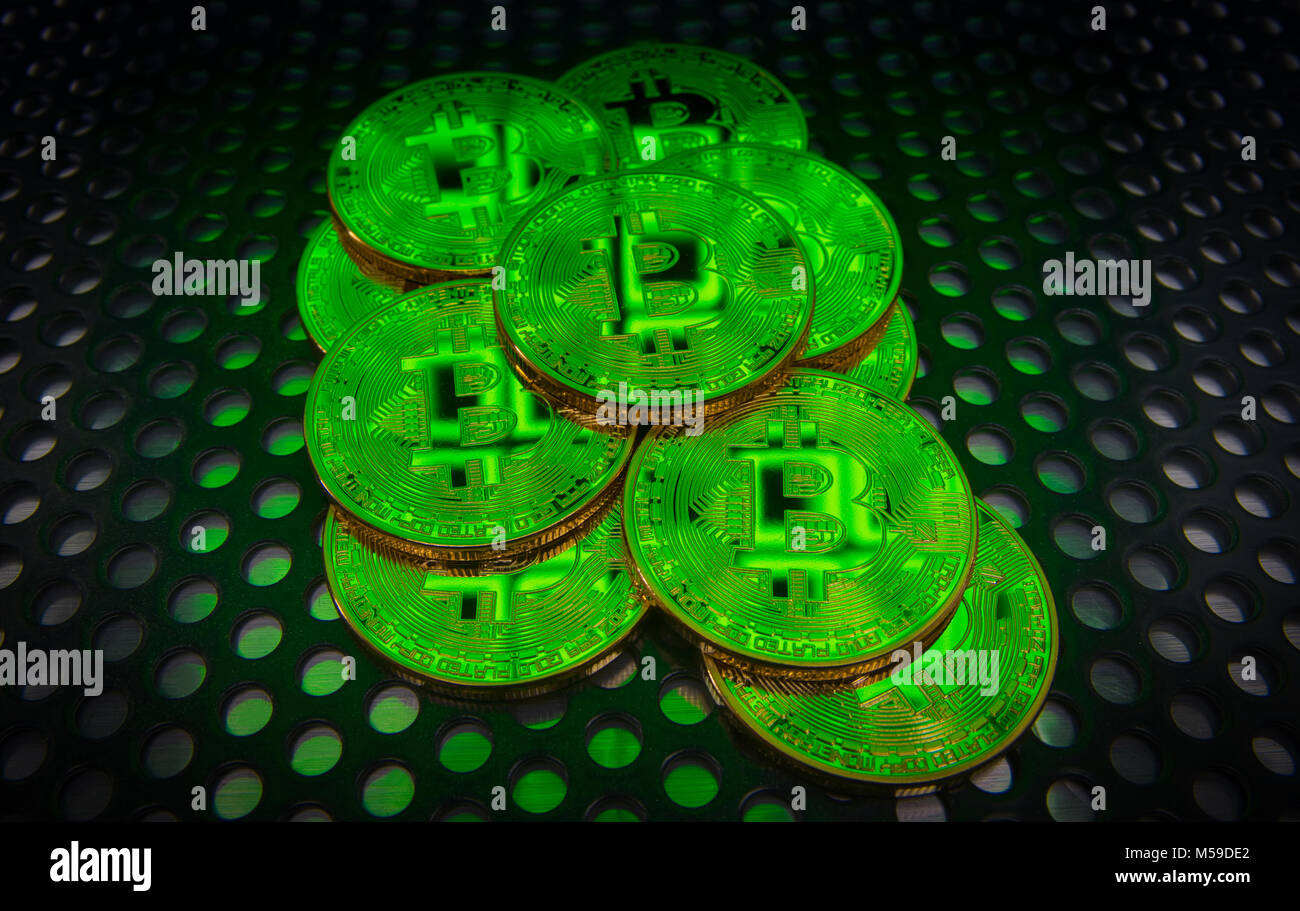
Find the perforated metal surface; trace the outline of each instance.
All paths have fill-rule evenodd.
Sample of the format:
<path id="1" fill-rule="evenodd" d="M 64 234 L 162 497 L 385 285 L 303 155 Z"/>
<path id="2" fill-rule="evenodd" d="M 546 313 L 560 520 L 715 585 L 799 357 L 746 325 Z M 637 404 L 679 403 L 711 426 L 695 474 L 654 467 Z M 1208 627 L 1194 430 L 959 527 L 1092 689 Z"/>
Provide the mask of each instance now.
<path id="1" fill-rule="evenodd" d="M 416 77 L 459 69 L 506 69 L 552 78 L 590 54 L 640 38 L 705 43 L 748 56 L 784 79 L 806 108 L 813 148 L 861 176 L 890 206 L 906 243 L 904 287 L 924 356 L 912 403 L 936 421 L 945 395 L 956 396 L 956 416 L 942 427 L 977 490 L 1012 518 L 1048 572 L 1060 611 L 1062 648 L 1052 697 L 1040 720 L 1006 759 L 954 794 L 904 800 L 835 797 L 810 785 L 805 818 L 1272 818 L 1297 816 L 1295 675 L 1300 668 L 1299 556 L 1293 503 L 1300 491 L 1296 222 L 1300 213 L 1294 94 L 1299 26 L 1294 7 L 1251 3 L 1109 4 L 1106 32 L 1089 29 L 1090 4 L 847 4 L 809 4 L 807 31 L 791 32 L 789 3 L 641 4 L 511 5 L 506 31 L 491 31 L 489 6 L 307 4 L 287 15 L 209 3 L 206 33 L 190 31 L 189 6 L 18 7 L 0 15 L 4 126 L 0 134 L 0 644 L 107 649 L 106 693 L 86 700 L 77 689 L 0 689 L 0 806 L 7 818 L 427 818 L 466 806 L 493 818 L 531 818 L 568 781 L 552 819 L 615 811 L 651 818 L 785 818 L 797 776 L 760 762 L 701 710 L 696 654 L 659 624 L 596 685 L 518 713 L 441 706 L 386 677 L 341 625 L 325 591 L 318 539 L 325 504 L 301 444 L 302 396 L 317 358 L 295 314 L 292 281 L 307 232 L 325 215 L 323 164 L 342 127 L 367 102 Z M 1070 249 L 1081 257 L 1150 257 L 1157 285 L 1147 309 L 1117 298 L 1044 296 L 1041 263 Z M 178 250 L 194 257 L 262 259 L 263 302 L 152 295 L 151 263 Z M 357 655 L 357 680 L 333 687 L 341 654 Z M 189 551 L 195 524 L 208 528 L 208 554 Z M 656 682 L 635 674 L 643 655 L 658 659 Z M 488 810 L 495 785 L 511 792 L 506 811 Z M 190 810 L 194 786 L 208 787 L 209 811 Z M 1104 553 L 1088 547 L 1095 524 L 1108 531 Z M 1259 679 L 1241 682 L 1244 655 L 1255 657 Z M 1107 789 L 1106 811 L 1089 809 L 1094 785 Z M 44 394 L 57 398 L 56 420 L 40 419 Z M 940 157 L 942 136 L 956 137 L 956 161 Z M 1257 160 L 1241 160 L 1244 135 L 1256 137 Z M 1258 419 L 1242 421 L 1244 395 L 1256 397 Z M 44 135 L 57 138 L 57 159 L 41 160 Z"/>

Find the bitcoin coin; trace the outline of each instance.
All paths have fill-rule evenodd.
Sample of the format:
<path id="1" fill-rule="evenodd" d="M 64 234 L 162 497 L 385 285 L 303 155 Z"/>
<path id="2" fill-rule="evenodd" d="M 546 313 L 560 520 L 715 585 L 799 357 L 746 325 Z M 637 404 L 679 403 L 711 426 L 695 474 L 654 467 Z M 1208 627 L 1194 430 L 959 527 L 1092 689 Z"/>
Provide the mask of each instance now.
<path id="1" fill-rule="evenodd" d="M 422 283 L 446 277 L 445 273 L 482 274 L 492 268 L 500 242 L 522 215 L 536 203 L 585 176 L 601 173 L 612 163 L 610 142 L 593 113 L 583 104 L 549 83 L 527 77 L 497 73 L 467 73 L 430 78 L 401 88 L 367 107 L 345 130 L 338 148 L 331 153 L 327 179 L 328 198 L 343 231 L 341 238 L 355 255 L 357 244 L 394 275 Z"/>
<path id="2" fill-rule="evenodd" d="M 970 487 L 952 451 L 925 420 L 903 404 L 842 376 L 799 368 L 776 391 L 750 401 L 693 438 L 674 427 L 652 432 L 633 458 L 624 495 L 627 536 L 635 568 L 647 594 L 721 662 L 756 668 L 763 675 L 800 680 L 851 681 L 888 666 L 893 650 L 914 640 L 927 641 L 948 622 L 969 577 L 975 545 L 974 507 Z"/>
<path id="3" fill-rule="evenodd" d="M 305 434 L 312 463 L 328 495 L 365 526 L 389 537 L 387 545 L 432 560 L 488 561 L 534 549 L 581 526 L 601 509 L 624 468 L 632 447 L 631 437 L 593 432 L 554 415 L 545 400 L 526 391 L 510 369 L 494 328 L 488 280 L 472 280 L 431 286 L 405 295 L 340 338 L 319 365 L 307 396 Z"/>
<path id="4" fill-rule="evenodd" d="M 1049 692 L 1058 655 L 1059 634 L 1053 597 L 1041 567 L 1023 541 L 994 510 L 978 502 L 978 547 L 971 580 L 950 623 L 936 641 L 918 657 L 915 647 L 899 651 L 908 663 L 888 678 L 867 686 L 811 695 L 793 695 L 733 680 L 728 666 L 705 659 L 709 686 L 740 723 L 776 754 L 829 777 L 905 789 L 921 789 L 966 773 L 997 758 L 1034 721 Z"/>
<path id="5" fill-rule="evenodd" d="M 326 221 L 314 230 L 300 260 L 296 284 L 296 293 L 299 312 L 308 335 L 322 352 L 328 351 L 333 342 L 365 317 L 388 305 L 400 295 L 396 291 L 366 278 L 347 255 L 330 223 Z"/>
<path id="6" fill-rule="evenodd" d="M 816 301 L 807 347 L 799 359 L 799 366 L 838 370 L 861 359 L 877 342 L 887 326 L 884 318 L 898 291 L 902 270 L 902 239 L 885 205 L 853 175 L 816 155 L 775 146 L 728 144 L 697 148 L 663 160 L 662 168 L 697 173 L 742 187 L 769 204 L 793 227 L 802 247 L 810 274 L 815 277 Z"/>
<path id="7" fill-rule="evenodd" d="M 467 577 L 442 575 L 411 560 L 377 551 L 337 507 L 330 507 L 323 534 L 327 583 L 342 616 L 361 640 L 407 678 L 468 698 L 522 697 L 550 689 L 600 668 L 600 659 L 621 646 L 645 614 L 626 569 L 619 508 L 611 509 L 597 526 L 570 547 L 544 561 L 513 572 Z"/>
<path id="8" fill-rule="evenodd" d="M 805 261 L 792 231 L 764 202 L 737 188 L 696 175 L 644 170 L 586 181 L 538 206 L 503 244 L 504 289 L 495 292 L 498 318 L 519 370 L 567 406 L 591 415 L 620 384 L 652 395 L 697 397 L 711 416 L 779 376 L 805 343 L 813 305 L 813 282 L 793 286 Z"/>
<path id="9" fill-rule="evenodd" d="M 608 52 L 584 62 L 561 77 L 557 85 L 588 103 L 599 115 L 612 138 L 619 165 L 626 168 L 646 164 L 695 147 L 730 142 L 762 142 L 801 150 L 807 147 L 807 126 L 799 104 L 786 88 L 770 74 L 739 56 L 707 48 L 672 44 L 649 44 Z"/>
<path id="10" fill-rule="evenodd" d="M 899 298 L 888 315 L 885 331 L 879 341 L 867 356 L 856 365 L 845 371 L 846 375 L 877 391 L 903 402 L 908 396 L 917 372 L 918 352 L 914 327 L 904 302 Z"/>

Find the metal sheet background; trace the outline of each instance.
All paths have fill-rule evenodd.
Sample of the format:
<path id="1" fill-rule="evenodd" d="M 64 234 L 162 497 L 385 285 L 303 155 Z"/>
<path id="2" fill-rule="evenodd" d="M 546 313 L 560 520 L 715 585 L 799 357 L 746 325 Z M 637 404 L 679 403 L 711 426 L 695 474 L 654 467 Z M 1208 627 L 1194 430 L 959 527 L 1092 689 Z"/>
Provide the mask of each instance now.
<path id="1" fill-rule="evenodd" d="M 568 777 L 564 800 L 547 818 L 579 818 L 610 796 L 653 820 L 777 815 L 800 778 L 751 758 L 713 716 L 694 726 L 671 722 L 659 702 L 670 681 L 700 688 L 693 652 L 653 623 L 638 654 L 657 657 L 660 678 L 574 691 L 554 727 L 531 731 L 510 712 L 452 708 L 388 690 L 388 710 L 419 713 L 404 731 L 382 734 L 368 721 L 370 699 L 393 684 L 349 636 L 327 602 L 318 536 L 325 504 L 300 443 L 303 381 L 318 358 L 295 314 L 292 280 L 307 230 L 325 215 L 323 164 L 342 127 L 363 105 L 407 81 L 456 69 L 505 69 L 552 78 L 588 55 L 641 38 L 704 43 L 751 57 L 787 83 L 806 107 L 814 149 L 856 172 L 889 204 L 905 240 L 904 296 L 916 319 L 924 366 L 912 402 L 934 417 L 945 395 L 957 395 L 957 415 L 942 428 L 976 488 L 1013 513 L 1053 583 L 1063 644 L 1051 701 L 1037 725 L 993 771 L 954 793 L 906 800 L 837 797 L 810 785 L 805 819 L 1296 818 L 1299 552 L 1293 503 L 1300 490 L 1296 221 L 1300 216 L 1294 5 L 1110 3 L 1107 31 L 1088 29 L 1092 4 L 1012 3 L 808 4 L 808 30 L 791 32 L 789 3 L 508 5 L 508 30 L 491 32 L 489 5 L 301 3 L 295 10 L 208 3 L 206 32 L 190 31 L 188 4 L 22 5 L 0 15 L 0 409 L 0 623 L 4 646 L 112 647 L 105 696 L 87 701 L 75 689 L 0 689 L 0 811 L 9 819 L 217 818 L 190 810 L 191 787 L 202 784 L 227 816 L 252 803 L 246 818 L 372 818 L 362 799 L 375 768 L 409 775 L 413 795 L 398 819 L 426 819 L 467 799 L 483 805 L 529 761 L 541 758 Z M 1065 253 L 1152 258 L 1157 282 L 1149 308 L 1103 297 L 1045 297 L 1041 263 Z M 151 262 L 179 250 L 197 258 L 262 258 L 264 303 L 151 295 Z M 636 719 L 641 754 L 624 770 L 603 770 L 585 749 L 588 723 L 611 712 Z M 684 749 L 719 773 L 719 793 L 700 809 L 681 808 L 664 793 L 664 766 Z M 491 731 L 492 755 L 478 771 L 456 775 L 439 762 L 439 736 L 466 715 Z M 323 697 L 303 692 L 299 671 L 320 648 L 358 656 L 358 679 Z M 342 754 L 326 775 L 301 776 L 289 764 L 298 735 L 314 722 L 333 726 Z M 251 611 L 277 617 L 284 635 L 271 655 L 250 661 L 233 652 L 233 632 Z M 271 699 L 271 719 L 250 737 L 227 731 L 226 704 L 250 686 Z M 238 454 L 239 475 L 217 490 L 196 484 L 196 459 L 218 447 Z M 230 536 L 210 554 L 187 552 L 191 521 L 227 520 Z M 1261 680 L 1242 687 L 1232 676 L 1243 654 L 1256 657 Z M 292 485 L 301 499 L 285 517 L 263 518 L 255 504 L 288 504 Z M 1107 551 L 1086 548 L 1092 524 L 1107 528 Z M 56 395 L 58 419 L 40 420 L 44 394 Z M 1258 420 L 1241 421 L 1243 395 L 1257 398 Z M 1106 787 L 1107 810 L 1089 809 L 1093 786 Z M 57 160 L 41 160 L 44 135 L 57 137 Z M 956 137 L 957 161 L 940 157 L 942 137 Z M 202 683 L 184 699 L 162 695 L 197 678 Z M 1257 160 L 1242 161 L 1242 136 L 1256 138 Z M 494 818 L 530 818 L 514 801 Z"/>

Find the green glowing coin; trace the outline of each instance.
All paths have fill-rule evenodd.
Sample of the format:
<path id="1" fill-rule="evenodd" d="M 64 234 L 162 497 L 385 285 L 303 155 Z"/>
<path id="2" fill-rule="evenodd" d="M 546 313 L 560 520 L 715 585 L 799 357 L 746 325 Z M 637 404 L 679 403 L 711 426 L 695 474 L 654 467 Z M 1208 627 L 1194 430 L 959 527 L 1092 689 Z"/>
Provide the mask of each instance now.
<path id="1" fill-rule="evenodd" d="M 904 788 L 932 785 L 987 764 L 1006 750 L 1035 719 L 1051 687 L 1059 647 L 1059 629 L 1052 595 L 1040 565 L 1018 535 L 994 510 L 978 502 L 978 548 L 970 582 L 948 626 L 917 661 L 912 647 L 904 647 L 910 662 L 887 678 L 866 686 L 821 693 L 795 695 L 751 682 L 737 682 L 726 665 L 706 659 L 709 685 L 737 720 L 772 752 L 830 777 Z"/>
<path id="2" fill-rule="evenodd" d="M 708 413 L 717 413 L 779 376 L 804 346 L 812 312 L 813 283 L 793 287 L 805 261 L 793 232 L 772 209 L 752 195 L 726 184 L 695 175 L 643 170 L 591 180 L 548 200 L 525 219 L 503 246 L 504 289 L 496 292 L 497 314 L 519 369 L 566 406 L 593 415 L 623 381 L 629 388 L 681 395 L 700 395 Z"/>
<path id="3" fill-rule="evenodd" d="M 634 167 L 700 146 L 732 142 L 762 142 L 801 150 L 807 147 L 807 126 L 798 102 L 775 77 L 741 57 L 714 49 L 674 44 L 646 44 L 605 53 L 580 64 L 560 78 L 557 85 L 588 103 L 600 116 L 612 140 L 621 167 Z"/>
<path id="4" fill-rule="evenodd" d="M 886 327 L 884 318 L 897 293 L 902 273 L 902 242 L 897 229 L 884 204 L 853 175 L 816 155 L 775 146 L 727 144 L 701 147 L 664 160 L 662 168 L 696 173 L 740 186 L 772 206 L 796 231 L 816 286 L 816 305 L 807 345 L 799 365 L 834 370 L 857 360 L 877 342 Z"/>
<path id="5" fill-rule="evenodd" d="M 323 536 L 327 581 L 343 618 L 362 641 L 407 678 L 465 698 L 513 698 L 543 692 L 592 672 L 629 637 L 645 613 L 626 569 L 620 510 L 616 507 L 574 545 L 543 561 L 512 572 L 467 577 L 442 575 L 414 560 L 370 547 L 365 536 L 356 534 L 356 524 L 333 507 L 327 515 Z"/>
<path id="6" fill-rule="evenodd" d="M 886 328 L 878 343 L 860 363 L 845 371 L 846 375 L 877 391 L 903 402 L 908 396 L 917 372 L 918 354 L 915 330 L 905 305 L 900 298 L 887 317 Z"/>
<path id="7" fill-rule="evenodd" d="M 390 271 L 423 284 L 443 272 L 466 274 L 490 270 L 501 241 L 528 208 L 579 179 L 606 171 L 611 161 L 611 147 L 602 127 L 588 107 L 547 82 L 517 75 L 472 72 L 430 78 L 404 87 L 373 103 L 345 128 L 338 147 L 331 154 L 326 181 L 331 205 L 345 232 L 391 265 Z"/>
<path id="8" fill-rule="evenodd" d="M 556 416 L 544 400 L 526 391 L 509 366 L 492 318 L 489 280 L 471 280 L 430 286 L 405 295 L 343 336 L 321 361 L 308 392 L 304 428 L 312 463 L 329 497 L 399 550 L 435 560 L 486 561 L 519 555 L 572 532 L 605 507 L 633 447 L 629 436 L 608 435 L 583 428 Z"/>
<path id="9" fill-rule="evenodd" d="M 365 277 L 347 254 L 328 219 L 315 229 L 300 260 L 296 285 L 297 303 L 304 327 L 312 341 L 323 351 L 328 351 L 334 341 L 363 319 L 393 302 L 400 295 L 395 290 Z"/>
<path id="10" fill-rule="evenodd" d="M 748 402 L 694 438 L 676 426 L 657 431 L 642 444 L 631 464 L 624 500 L 630 552 L 645 592 L 716 658 L 768 677 L 805 681 L 849 681 L 885 669 L 894 650 L 916 640 L 929 641 L 947 623 L 971 572 L 976 533 L 972 492 L 956 457 L 931 425 L 907 406 L 842 376 L 799 368 L 776 391 Z"/>

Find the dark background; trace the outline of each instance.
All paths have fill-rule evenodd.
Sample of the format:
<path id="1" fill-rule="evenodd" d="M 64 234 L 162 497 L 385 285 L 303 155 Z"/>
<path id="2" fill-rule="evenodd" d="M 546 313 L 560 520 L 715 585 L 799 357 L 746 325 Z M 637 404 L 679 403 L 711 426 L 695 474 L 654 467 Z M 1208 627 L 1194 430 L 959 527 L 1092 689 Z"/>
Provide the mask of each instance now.
<path id="1" fill-rule="evenodd" d="M 782 816 L 792 786 L 811 782 L 755 760 L 731 741 L 716 712 L 695 726 L 665 716 L 701 690 L 694 653 L 653 621 L 635 654 L 658 658 L 658 681 L 623 680 L 627 665 L 551 703 L 564 716 L 548 730 L 526 728 L 517 713 L 440 705 L 398 689 L 341 624 L 325 591 L 318 535 L 326 504 L 301 443 L 302 393 L 318 356 L 297 318 L 292 284 L 306 233 L 325 215 L 324 161 L 345 124 L 368 103 L 411 80 L 459 69 L 510 70 L 552 79 L 587 56 L 641 39 L 707 44 L 750 57 L 784 81 L 805 105 L 813 149 L 854 171 L 890 206 L 905 242 L 904 298 L 915 316 L 923 366 L 911 402 L 936 420 L 943 396 L 958 397 L 944 432 L 979 492 L 1012 517 L 1046 570 L 1056 597 L 1062 648 L 1050 700 L 1036 726 L 979 782 L 936 797 L 842 799 L 810 785 L 805 819 L 1296 819 L 1296 787 L 1300 553 L 1292 503 L 1300 491 L 1300 397 L 1292 361 L 1300 338 L 1296 100 L 1300 22 L 1293 4 L 1107 2 L 1107 30 L 1090 31 L 1091 3 L 807 3 L 807 31 L 790 31 L 790 3 L 692 3 L 507 3 L 508 30 L 490 31 L 491 4 L 207 4 L 207 31 L 190 30 L 190 3 L 13 5 L 0 22 L 0 645 L 109 650 L 105 695 L 89 701 L 76 689 L 0 689 L 0 814 L 9 819 L 373 818 L 362 799 L 409 777 L 414 796 L 397 818 L 421 820 L 474 801 L 540 767 L 567 777 L 566 797 L 546 818 L 581 819 L 598 800 L 652 820 Z M 1150 257 L 1156 282 L 1149 308 L 1121 299 L 1044 296 L 1041 263 L 1072 249 L 1078 257 Z M 149 265 L 179 249 L 194 258 L 260 257 L 263 303 L 151 295 Z M 604 770 L 587 755 L 585 731 L 609 712 L 640 734 L 641 754 L 626 770 Z M 494 742 L 487 764 L 464 775 L 439 762 L 443 736 L 466 718 Z M 698 810 L 677 806 L 661 784 L 665 768 L 684 762 L 718 775 L 719 794 Z M 290 765 L 303 730 L 325 725 L 342 753 L 330 772 L 308 778 Z M 300 673 L 341 653 L 358 656 L 358 679 L 327 696 L 304 693 Z M 250 661 L 234 651 L 248 629 L 278 626 L 283 638 L 269 655 Z M 187 552 L 191 524 L 222 527 L 229 533 L 210 554 Z M 271 720 L 249 737 L 227 730 L 266 702 Z M 418 716 L 400 733 L 382 733 L 370 723 L 376 720 Z M 1243 654 L 1257 658 L 1258 681 L 1233 677 Z M 208 787 L 209 811 L 190 811 L 193 786 Z M 1087 546 L 1096 523 L 1108 530 L 1105 553 Z M 1089 809 L 1092 786 L 1107 788 L 1107 810 Z M 57 397 L 57 420 L 39 420 L 45 394 Z M 1243 395 L 1256 397 L 1258 420 L 1241 420 Z M 44 135 L 57 138 L 57 160 L 41 160 Z M 945 135 L 957 138 L 957 161 L 940 158 Z M 1245 135 L 1256 138 L 1256 160 L 1240 157 Z M 512 801 L 496 818 L 530 818 Z"/>

